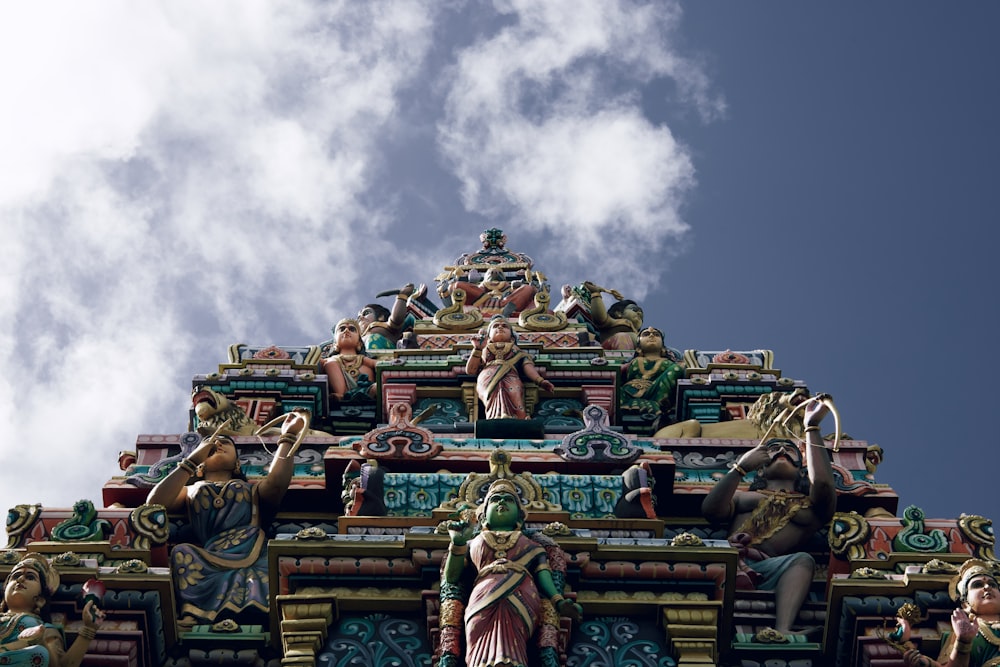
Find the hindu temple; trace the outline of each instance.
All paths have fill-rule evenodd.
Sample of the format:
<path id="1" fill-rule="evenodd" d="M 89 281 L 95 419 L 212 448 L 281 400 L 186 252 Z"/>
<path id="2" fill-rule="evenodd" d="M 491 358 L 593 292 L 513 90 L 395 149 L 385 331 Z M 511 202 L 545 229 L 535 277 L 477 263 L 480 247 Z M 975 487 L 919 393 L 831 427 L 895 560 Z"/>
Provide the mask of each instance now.
<path id="1" fill-rule="evenodd" d="M 551 277 L 499 229 L 488 229 L 437 276 L 403 276 L 304 346 L 264 340 L 219 350 L 218 365 L 192 377 L 190 412 L 177 416 L 175 433 L 143 433 L 121 447 L 120 473 L 70 508 L 18 505 L 9 509 L 0 567 L 7 582 L 0 624 L 0 664 L 153 667 L 206 665 L 368 667 L 434 666 L 659 667 L 719 665 L 748 667 L 901 666 L 950 653 L 971 666 L 1000 664 L 1000 610 L 993 524 L 981 515 L 931 519 L 917 506 L 901 507 L 892 488 L 878 481 L 878 464 L 893 452 L 842 432 L 836 403 L 780 362 L 780 349 L 676 349 L 630 296 L 580 275 Z"/>

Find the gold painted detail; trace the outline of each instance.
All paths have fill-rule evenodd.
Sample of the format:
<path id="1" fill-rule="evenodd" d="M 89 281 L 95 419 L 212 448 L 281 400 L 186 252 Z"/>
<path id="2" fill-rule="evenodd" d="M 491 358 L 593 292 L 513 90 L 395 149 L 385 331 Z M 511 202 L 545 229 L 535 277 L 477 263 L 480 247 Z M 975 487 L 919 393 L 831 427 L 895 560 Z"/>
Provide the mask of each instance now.
<path id="1" fill-rule="evenodd" d="M 37 520 L 41 513 L 41 504 L 27 505 L 29 504 L 19 504 L 8 511 L 7 523 L 6 527 L 8 538 L 7 548 L 15 548 L 21 540 L 22 536 Z"/>
<path id="2" fill-rule="evenodd" d="M 703 540 L 695 534 L 686 532 L 676 535 L 671 541 L 671 546 L 684 547 L 699 547 L 704 545 Z"/>
<path id="3" fill-rule="evenodd" d="M 169 536 L 169 526 L 165 507 L 157 504 L 143 504 L 132 511 L 129 518 L 131 526 L 136 534 L 133 540 L 133 546 L 138 549 L 149 549 L 153 546 L 165 544 Z"/>
<path id="4" fill-rule="evenodd" d="M 974 545 L 974 557 L 986 560 L 997 560 L 994 553 L 995 537 L 993 533 L 991 520 L 977 515 L 963 515 L 959 520 L 959 527 L 964 537 Z"/>
<path id="5" fill-rule="evenodd" d="M 866 519 L 854 511 L 847 513 L 836 512 L 832 520 L 829 535 L 829 544 L 834 555 L 844 559 L 859 559 L 865 556 L 864 545 L 869 538 L 871 529 Z"/>
<path id="6" fill-rule="evenodd" d="M 120 574 L 143 574 L 148 571 L 148 567 L 145 562 L 139 559 L 131 559 L 123 562 L 116 568 L 116 572 Z"/>

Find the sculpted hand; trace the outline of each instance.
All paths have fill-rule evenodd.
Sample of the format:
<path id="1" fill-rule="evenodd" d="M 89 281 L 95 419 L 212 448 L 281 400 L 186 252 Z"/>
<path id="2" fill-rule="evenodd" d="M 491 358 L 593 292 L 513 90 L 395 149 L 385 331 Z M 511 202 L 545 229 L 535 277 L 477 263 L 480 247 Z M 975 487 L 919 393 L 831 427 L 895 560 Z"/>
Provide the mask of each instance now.
<path id="1" fill-rule="evenodd" d="M 467 521 L 461 520 L 449 522 L 448 527 L 449 535 L 452 543 L 456 546 L 464 546 L 474 535 L 475 530 L 473 525 Z"/>
<path id="2" fill-rule="evenodd" d="M 957 638 L 968 641 L 972 641 L 978 633 L 979 628 L 977 623 L 973 622 L 965 611 L 961 609 L 956 609 L 951 616 L 952 629 Z"/>
<path id="3" fill-rule="evenodd" d="M 400 289 L 399 294 L 408 297 L 413 294 L 415 289 L 413 283 L 409 283 Z"/>
<path id="4" fill-rule="evenodd" d="M 828 395 L 820 394 L 808 403 L 804 409 L 803 424 L 805 427 L 812 426 L 818 426 L 829 412 L 829 408 L 823 399 L 829 397 Z"/>
<path id="5" fill-rule="evenodd" d="M 909 667 L 931 667 L 937 663 L 926 656 L 923 655 L 915 649 L 911 649 L 903 654 L 904 663 Z"/>
<path id="6" fill-rule="evenodd" d="M 84 607 L 82 620 L 85 626 L 97 630 L 104 621 L 106 617 L 106 612 L 98 608 L 93 600 L 89 600 Z"/>
<path id="7" fill-rule="evenodd" d="M 761 443 L 741 456 L 737 462 L 741 468 L 749 472 L 766 465 L 771 460 L 764 443 Z"/>
<path id="8" fill-rule="evenodd" d="M 213 454 L 216 448 L 216 442 L 214 438 L 206 438 L 194 449 L 188 457 L 189 460 L 196 465 L 204 463 L 207 458 Z"/>
<path id="9" fill-rule="evenodd" d="M 310 421 L 309 413 L 301 410 L 294 410 L 287 414 L 281 426 L 281 430 L 282 434 L 290 434 L 295 435 L 307 428 Z"/>

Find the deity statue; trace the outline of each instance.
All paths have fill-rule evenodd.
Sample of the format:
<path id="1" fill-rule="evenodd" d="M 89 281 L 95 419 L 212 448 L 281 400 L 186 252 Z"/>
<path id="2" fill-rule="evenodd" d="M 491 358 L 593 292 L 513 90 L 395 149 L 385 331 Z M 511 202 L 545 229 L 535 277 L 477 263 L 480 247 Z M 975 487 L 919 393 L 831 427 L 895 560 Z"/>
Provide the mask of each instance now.
<path id="1" fill-rule="evenodd" d="M 473 341 L 474 349 L 466 364 L 466 373 L 477 376 L 477 394 L 485 407 L 486 419 L 528 419 L 525 407 L 525 393 L 522 377 L 535 382 L 541 388 L 549 392 L 554 391 L 554 385 L 539 374 L 530 355 L 519 348 L 516 343 L 516 337 L 509 322 L 503 316 L 495 316 L 488 325 L 486 331 Z"/>
<path id="2" fill-rule="evenodd" d="M 600 287 L 588 281 L 582 285 L 590 293 L 590 311 L 593 322 L 598 331 L 602 348 L 614 350 L 636 349 L 638 341 L 638 333 L 642 327 L 644 315 L 642 309 L 635 301 L 624 299 L 621 293 Z M 601 292 L 607 292 L 616 298 L 617 302 L 606 309 Z"/>
<path id="3" fill-rule="evenodd" d="M 639 413 L 649 416 L 655 427 L 661 422 L 661 416 L 666 414 L 671 408 L 677 381 L 684 373 L 683 367 L 668 357 L 661 330 L 648 326 L 640 332 L 635 357 L 621 367 L 622 384 L 619 390 L 619 398 L 622 411 Z"/>
<path id="4" fill-rule="evenodd" d="M 366 355 L 364 343 L 361 337 L 361 328 L 357 320 L 347 318 L 339 321 L 334 328 L 334 354 L 320 362 L 323 372 L 327 375 L 332 397 L 339 401 L 360 399 L 371 402 L 375 396 L 376 360 Z"/>
<path id="5" fill-rule="evenodd" d="M 454 283 L 452 287 L 460 285 L 466 292 L 466 309 L 476 308 L 485 318 L 500 315 L 507 317 L 514 315 L 531 306 L 538 288 L 532 281 L 532 275 L 530 269 L 525 270 L 525 281 L 508 281 L 501 267 L 488 267 L 479 283 Z"/>
<path id="6" fill-rule="evenodd" d="M 904 662 L 911 667 L 984 667 L 1000 665 L 1000 585 L 997 580 L 1000 573 L 1000 563 L 990 563 L 977 559 L 969 559 L 960 568 L 950 585 L 951 594 L 959 606 L 951 615 L 951 631 L 943 633 L 940 654 L 936 661 L 922 654 L 909 643 L 911 628 L 909 619 L 902 615 L 898 620 L 899 626 L 895 639 L 901 640 L 903 644 L 893 643 L 906 649 L 903 655 Z"/>
<path id="7" fill-rule="evenodd" d="M 48 604 L 59 585 L 59 574 L 42 555 L 27 553 L 13 568 L 5 581 L 3 601 L 0 605 L 0 664 L 30 667 L 76 667 L 80 665 L 105 616 L 103 611 L 98 609 L 94 600 L 87 600 L 83 610 L 83 625 L 69 649 L 64 648 L 62 634 L 58 628 L 48 624 Z"/>
<path id="8" fill-rule="evenodd" d="M 718 481 L 703 501 L 702 512 L 711 522 L 730 522 L 730 542 L 740 550 L 740 569 L 737 585 L 775 591 L 776 627 L 769 630 L 773 642 L 789 632 L 812 583 L 815 563 L 811 555 L 799 551 L 833 515 L 836 507 L 835 484 L 829 455 L 819 432 L 821 420 L 830 410 L 830 402 L 824 394 L 823 399 L 809 402 L 804 409 L 805 466 L 800 448 L 791 440 L 771 439 L 744 453 L 730 471 Z M 748 491 L 737 491 L 742 478 L 755 469 L 755 478 Z"/>
<path id="9" fill-rule="evenodd" d="M 474 581 L 464 613 L 465 637 L 465 664 L 469 667 L 488 665 L 512 667 L 529 667 L 529 642 L 537 635 L 536 642 L 542 652 L 555 652 L 560 614 L 579 620 L 582 616 L 582 607 L 564 597 L 554 579 L 547 548 L 521 531 L 525 516 L 514 483 L 505 478 L 492 483 L 476 513 L 480 531 L 475 535 L 474 526 L 464 519 L 448 523 L 450 543 L 442 568 L 442 592 L 460 585 L 467 565 L 475 569 Z"/>
<path id="10" fill-rule="evenodd" d="M 411 282 L 398 290 L 395 301 L 391 310 L 377 303 L 366 304 L 358 314 L 357 321 L 361 331 L 361 336 L 366 350 L 379 350 L 396 349 L 399 342 L 407 328 L 412 328 L 415 319 L 407 312 L 408 299 L 415 293 L 415 286 Z M 427 288 L 422 285 L 419 292 L 423 293 Z"/>
<path id="11" fill-rule="evenodd" d="M 171 513 L 187 512 L 197 544 L 177 544 L 169 554 L 179 602 L 182 625 L 193 625 L 198 621 L 210 623 L 243 613 L 268 612 L 268 570 L 265 526 L 277 511 L 290 483 L 293 472 L 295 447 L 309 425 L 309 414 L 303 410 L 286 414 L 278 441 L 278 446 L 266 477 L 258 483 L 250 484 L 241 470 L 237 449 L 232 438 L 217 433 L 206 438 L 148 493 L 147 503 L 163 505 Z"/>

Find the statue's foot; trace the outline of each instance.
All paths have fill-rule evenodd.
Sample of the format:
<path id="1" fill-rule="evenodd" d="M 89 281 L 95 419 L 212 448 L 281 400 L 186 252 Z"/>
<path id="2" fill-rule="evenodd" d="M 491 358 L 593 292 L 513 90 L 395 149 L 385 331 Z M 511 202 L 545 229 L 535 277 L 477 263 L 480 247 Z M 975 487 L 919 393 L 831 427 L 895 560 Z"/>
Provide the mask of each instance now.
<path id="1" fill-rule="evenodd" d="M 771 627 L 767 627 L 758 631 L 754 636 L 753 641 L 757 643 L 772 644 L 780 644 L 789 643 L 789 639 L 785 635 L 785 634 Z"/>

